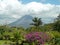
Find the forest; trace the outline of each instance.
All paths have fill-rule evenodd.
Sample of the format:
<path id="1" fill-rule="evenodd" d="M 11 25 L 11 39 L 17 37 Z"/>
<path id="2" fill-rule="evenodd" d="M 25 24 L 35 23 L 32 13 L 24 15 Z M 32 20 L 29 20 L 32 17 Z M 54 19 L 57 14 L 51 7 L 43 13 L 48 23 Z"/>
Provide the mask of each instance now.
<path id="1" fill-rule="evenodd" d="M 36 17 L 31 20 L 34 22 L 28 25 L 32 25 L 31 26 L 27 28 L 19 27 L 11 27 L 8 25 L 0 25 L 0 45 L 60 45 L 60 15 L 52 22 L 54 23 L 43 24 L 42 20 L 41 19 L 41 18 Z"/>

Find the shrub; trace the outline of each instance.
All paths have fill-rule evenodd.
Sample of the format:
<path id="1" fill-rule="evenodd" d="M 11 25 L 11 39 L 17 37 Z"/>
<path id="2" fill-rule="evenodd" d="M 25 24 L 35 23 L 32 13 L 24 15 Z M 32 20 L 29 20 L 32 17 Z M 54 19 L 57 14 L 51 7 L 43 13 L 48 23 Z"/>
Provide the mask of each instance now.
<path id="1" fill-rule="evenodd" d="M 32 43 L 33 42 L 37 44 L 38 45 L 43 44 L 48 41 L 50 40 L 50 36 L 44 32 L 34 32 L 27 34 L 25 37 L 27 41 L 27 42 Z"/>

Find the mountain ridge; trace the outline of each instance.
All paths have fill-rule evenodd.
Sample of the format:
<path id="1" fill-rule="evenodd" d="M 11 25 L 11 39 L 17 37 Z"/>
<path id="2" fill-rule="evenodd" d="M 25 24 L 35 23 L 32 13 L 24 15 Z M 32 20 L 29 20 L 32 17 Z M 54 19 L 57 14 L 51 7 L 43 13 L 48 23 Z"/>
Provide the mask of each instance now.
<path id="1" fill-rule="evenodd" d="M 25 28 L 30 27 L 30 23 L 32 23 L 32 21 L 33 17 L 29 15 L 26 15 L 22 17 L 21 18 L 14 22 L 9 24 L 9 26 L 17 27 L 21 27 L 20 26 Z"/>

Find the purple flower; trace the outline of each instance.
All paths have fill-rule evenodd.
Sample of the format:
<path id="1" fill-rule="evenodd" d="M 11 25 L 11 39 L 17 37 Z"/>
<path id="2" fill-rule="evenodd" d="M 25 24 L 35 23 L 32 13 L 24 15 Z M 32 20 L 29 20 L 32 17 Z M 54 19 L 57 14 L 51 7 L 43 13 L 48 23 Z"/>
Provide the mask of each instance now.
<path id="1" fill-rule="evenodd" d="M 27 34 L 25 37 L 28 42 L 34 42 L 38 41 L 38 44 L 44 44 L 44 42 L 45 42 L 50 39 L 49 38 L 48 34 L 47 34 L 43 32 L 34 32 Z"/>

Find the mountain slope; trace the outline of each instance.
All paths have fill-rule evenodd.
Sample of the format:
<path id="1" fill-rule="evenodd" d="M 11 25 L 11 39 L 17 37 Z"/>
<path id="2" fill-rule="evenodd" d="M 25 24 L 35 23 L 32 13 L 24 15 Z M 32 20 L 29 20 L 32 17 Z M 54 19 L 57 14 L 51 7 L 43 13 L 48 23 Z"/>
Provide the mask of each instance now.
<path id="1" fill-rule="evenodd" d="M 25 28 L 30 26 L 30 22 L 31 24 L 32 22 L 33 17 L 29 15 L 26 15 L 16 21 L 8 25 L 12 26 L 16 26 L 19 27 L 20 26 L 25 27 Z"/>

